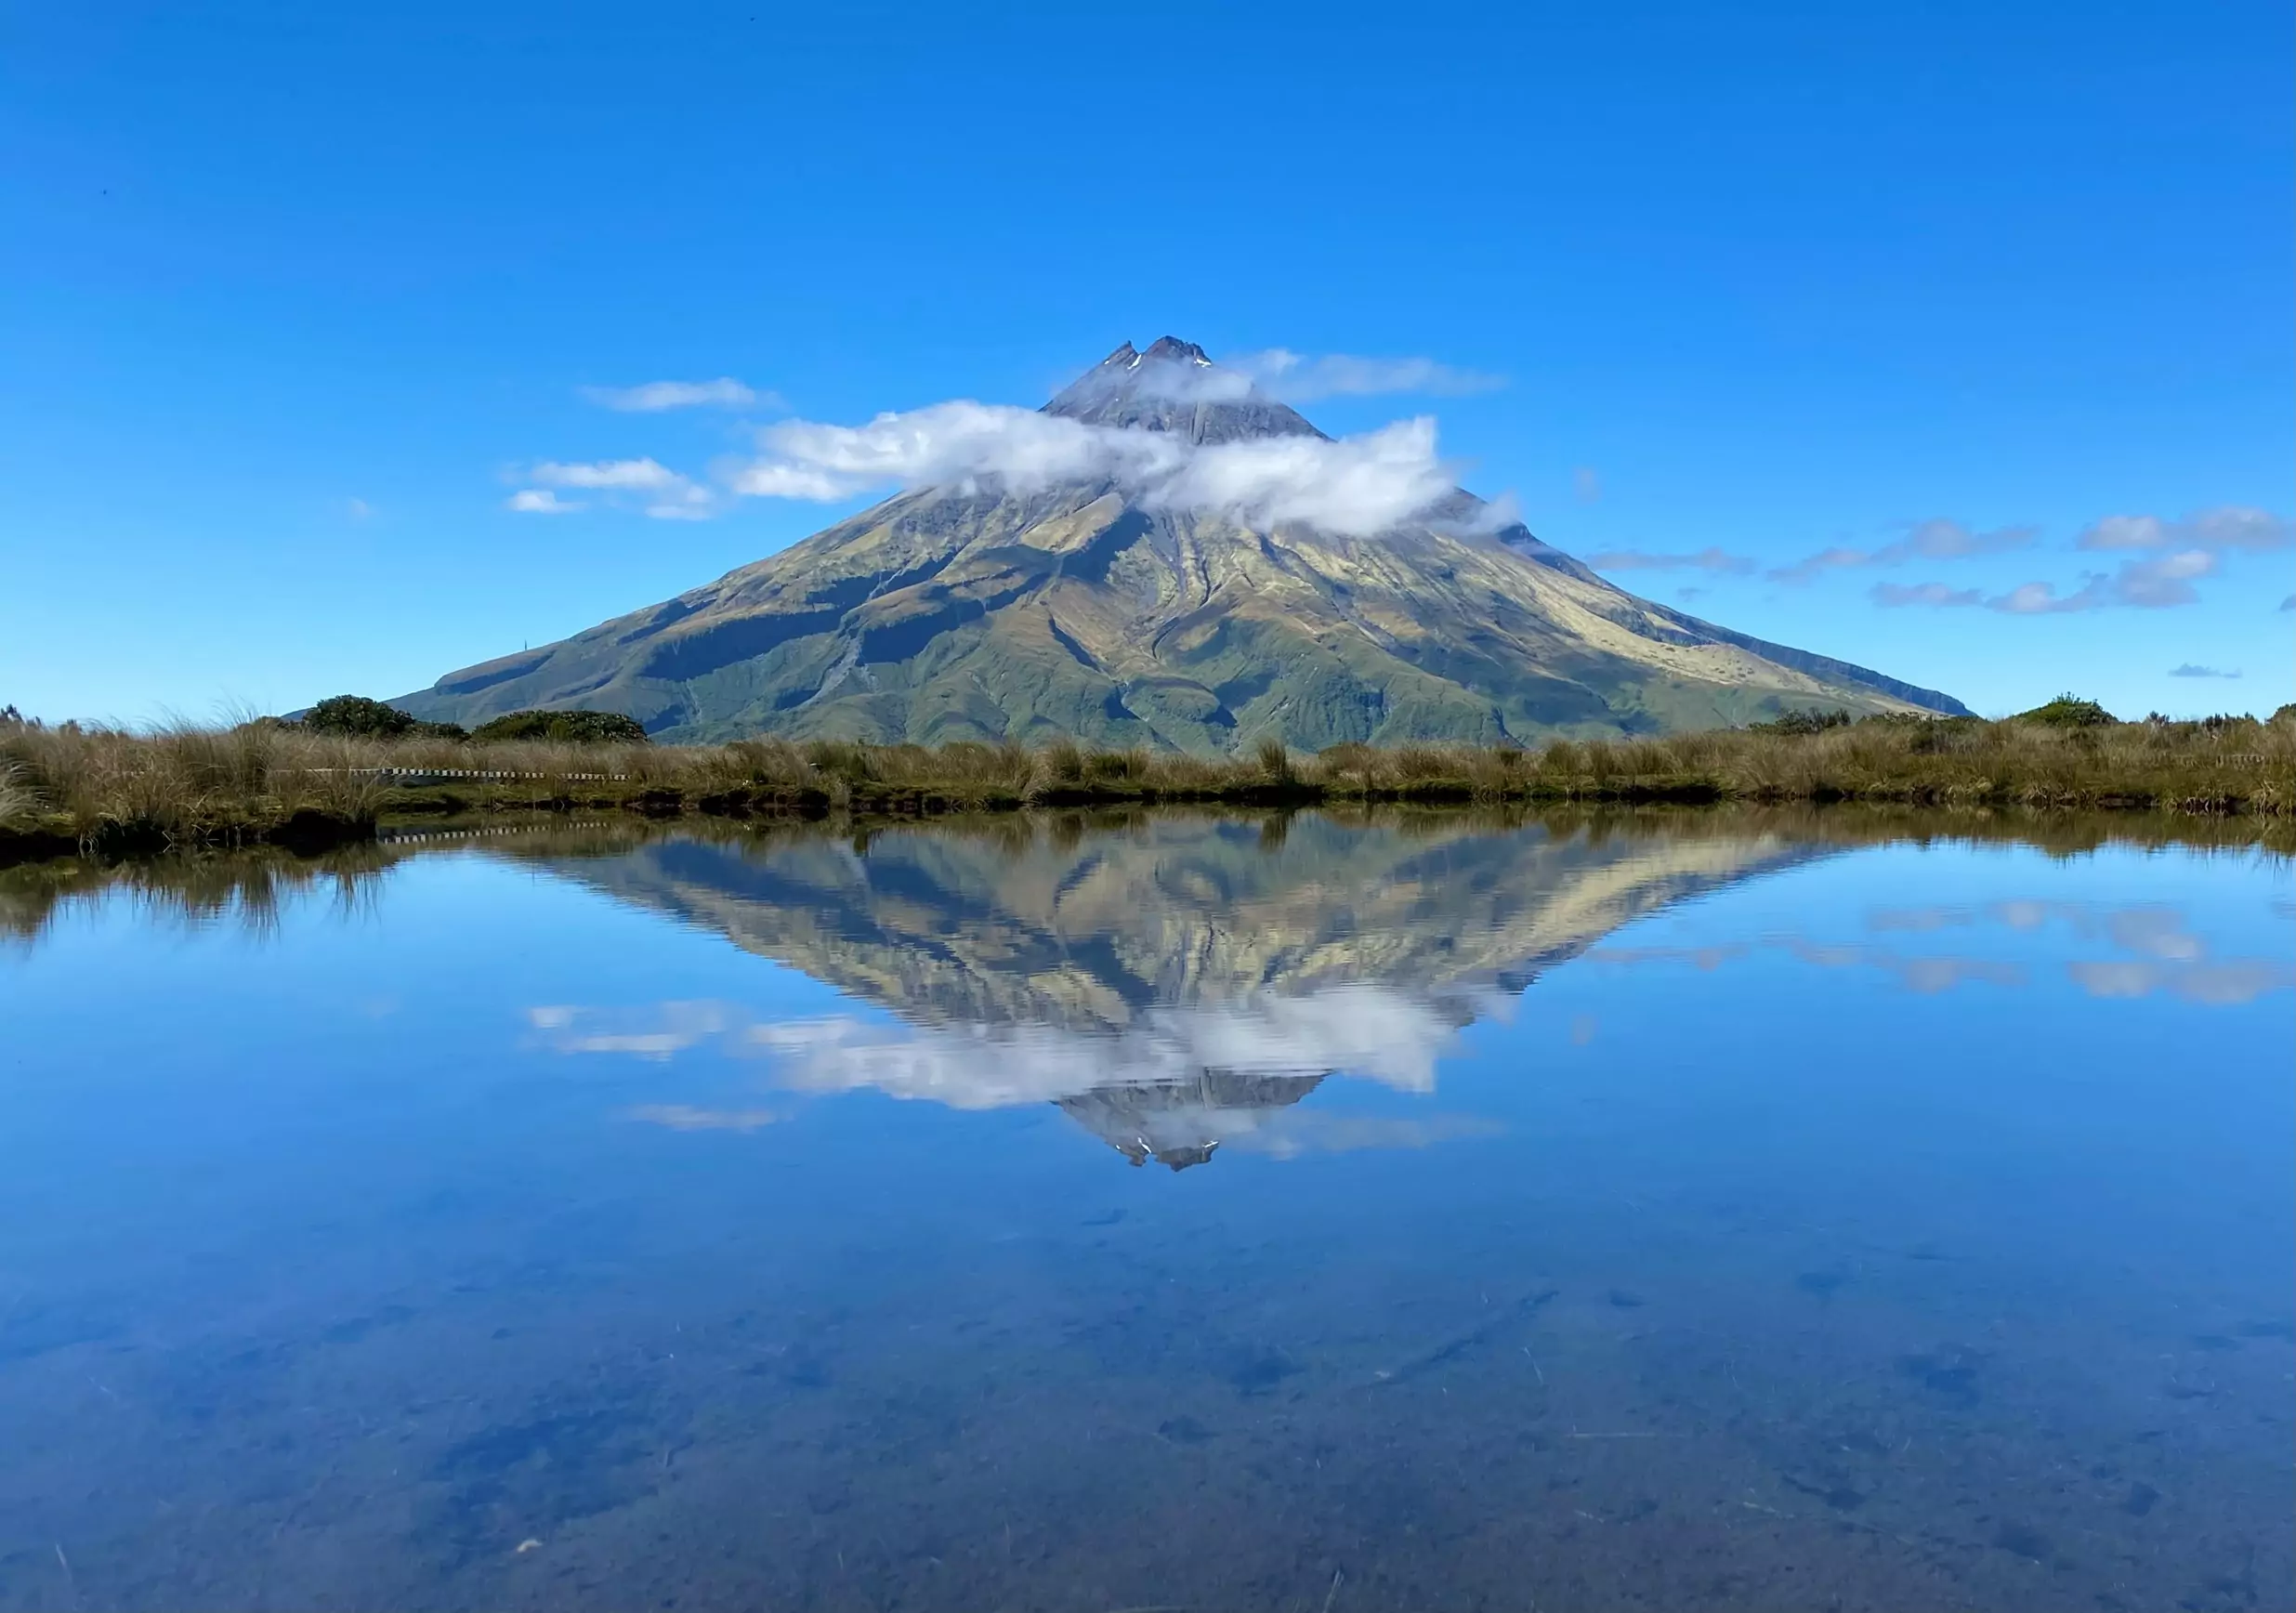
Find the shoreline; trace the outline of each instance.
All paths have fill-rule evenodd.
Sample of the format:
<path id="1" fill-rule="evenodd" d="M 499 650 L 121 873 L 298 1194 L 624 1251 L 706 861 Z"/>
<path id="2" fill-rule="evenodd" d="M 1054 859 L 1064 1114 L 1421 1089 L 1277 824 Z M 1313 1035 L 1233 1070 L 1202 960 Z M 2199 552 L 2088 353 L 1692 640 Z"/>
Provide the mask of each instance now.
<path id="1" fill-rule="evenodd" d="M 1032 793 L 953 793 L 925 788 L 854 793 L 838 801 L 827 791 L 716 793 L 695 799 L 676 789 L 650 789 L 621 795 L 426 789 L 387 793 L 370 813 L 332 813 L 306 806 L 269 823 L 255 816 L 172 834 L 150 825 L 106 823 L 86 833 L 63 823 L 21 830 L 0 829 L 0 869 L 70 858 L 120 863 L 179 854 L 268 850 L 305 857 L 399 839 L 440 822 L 495 820 L 531 825 L 604 813 L 639 824 L 710 823 L 729 827 L 843 823 L 881 827 L 973 819 L 994 820 L 1034 814 L 1187 808 L 1260 814 L 1327 809 L 1504 810 L 1527 815 L 1561 810 L 1672 808 L 1697 815 L 1794 807 L 1855 815 L 1864 811 L 1991 819 L 2005 815 L 2030 820 L 2119 820 L 2131 823 L 2250 830 L 2259 841 L 2296 822 L 2282 809 L 2108 793 L 2054 800 L 2008 793 L 1867 792 L 1726 793 L 1711 780 L 1618 781 L 1578 789 L 1537 788 L 1493 793 L 1462 780 L 1435 780 L 1408 788 L 1337 790 L 1304 781 L 1239 786 L 1212 791 L 1056 789 Z"/>
<path id="2" fill-rule="evenodd" d="M 1258 811 L 1391 805 L 1437 807 L 1867 806 L 2118 814 L 2280 824 L 2296 820 L 2296 720 L 2053 727 L 2019 720 L 1868 721 L 1802 733 L 1738 729 L 1632 740 L 1555 741 L 1536 751 L 1462 745 L 1337 746 L 1302 756 L 1271 742 L 1230 758 L 962 741 L 936 748 L 767 739 L 696 747 L 321 738 L 257 726 L 139 734 L 21 728 L 0 731 L 0 866 L 75 855 L 109 859 L 261 846 L 307 854 L 373 840 L 386 822 L 467 815 L 597 812 L 741 822 L 849 818 L 911 821 L 963 814 L 1185 806 Z"/>

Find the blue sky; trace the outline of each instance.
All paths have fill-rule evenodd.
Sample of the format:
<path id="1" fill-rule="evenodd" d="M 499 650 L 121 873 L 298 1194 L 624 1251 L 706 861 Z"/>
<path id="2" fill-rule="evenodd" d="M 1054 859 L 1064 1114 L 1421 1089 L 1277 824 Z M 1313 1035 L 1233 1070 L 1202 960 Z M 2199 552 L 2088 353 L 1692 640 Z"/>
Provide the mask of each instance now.
<path id="1" fill-rule="evenodd" d="M 1176 333 L 1214 352 L 1424 358 L 1505 386 L 1319 399 L 1305 411 L 1334 433 L 1429 413 L 1477 492 L 1513 492 L 1533 530 L 1660 601 L 2008 710 L 2075 688 L 2128 714 L 2270 708 L 2296 696 L 2292 306 L 2296 33 L 2285 6 L 1823 6 L 690 7 L 7 7 L 0 113 L 0 700 L 54 718 L 288 707 L 342 689 L 387 694 L 679 592 L 818 529 L 862 500 L 712 499 L 706 519 L 659 519 L 613 492 L 559 516 L 508 508 L 538 466 L 651 459 L 702 485 L 781 413 L 843 425 L 955 398 L 1031 405 L 1121 342 Z M 728 378 L 759 395 L 748 404 L 621 411 L 584 390 Z"/>

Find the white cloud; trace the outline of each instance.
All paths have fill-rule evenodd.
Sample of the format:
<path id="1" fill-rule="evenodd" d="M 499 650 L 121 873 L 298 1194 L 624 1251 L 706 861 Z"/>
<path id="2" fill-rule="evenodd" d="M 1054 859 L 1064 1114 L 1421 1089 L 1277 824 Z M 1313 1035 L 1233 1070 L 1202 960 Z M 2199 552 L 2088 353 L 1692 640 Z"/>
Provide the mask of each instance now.
<path id="1" fill-rule="evenodd" d="M 1257 438 L 1199 446 L 1174 433 L 1105 426 L 1016 407 L 960 400 L 880 416 L 859 427 L 788 420 L 760 432 L 762 457 L 732 472 L 728 484 L 737 494 L 832 501 L 889 486 L 949 485 L 965 492 L 989 484 L 1023 494 L 1063 483 L 1112 483 L 1150 507 L 1214 511 L 1255 526 L 1305 521 L 1335 532 L 1366 536 L 1421 515 L 1454 492 L 1457 473 L 1437 456 L 1435 423 L 1424 416 L 1337 441 L 1308 436 Z"/>
<path id="2" fill-rule="evenodd" d="M 781 400 L 770 393 L 762 393 L 729 376 L 702 382 L 657 381 L 622 388 L 589 387 L 581 388 L 582 395 L 591 402 L 617 412 L 655 413 L 691 407 L 743 408 L 756 405 L 778 407 Z"/>
<path id="3" fill-rule="evenodd" d="M 642 1009 L 613 1011 L 570 1005 L 539 1005 L 528 1009 L 529 1023 L 552 1051 L 563 1054 L 631 1056 L 660 1062 L 727 1032 L 735 1023 L 735 1012 L 722 1003 L 702 1000 L 663 1002 Z"/>
<path id="4" fill-rule="evenodd" d="M 2244 675 L 2239 669 L 2225 670 L 2186 662 L 2171 669 L 2166 675 L 2171 677 L 2192 679 L 2219 679 L 2237 680 Z"/>
<path id="5" fill-rule="evenodd" d="M 1257 527 L 1302 521 L 1333 532 L 1369 534 L 1395 527 L 1451 495 L 1458 478 L 1437 456 L 1436 423 L 1426 416 L 1336 441 L 1303 436 L 1252 439 L 1206 446 L 1187 455 L 1178 475 L 1147 490 L 1148 502 L 1172 507 L 1221 511 Z"/>
<path id="6" fill-rule="evenodd" d="M 685 479 L 650 458 L 580 463 L 544 462 L 533 466 L 531 479 L 544 485 L 595 490 L 656 491 L 683 482 Z"/>
<path id="7" fill-rule="evenodd" d="M 1253 1075 L 1345 1072 L 1414 1094 L 1434 1090 L 1437 1060 L 1454 1041 L 1459 1026 L 1495 1003 L 1478 999 L 1425 997 L 1372 985 L 1349 985 L 1297 996 L 1270 993 L 1227 1004 L 1156 1009 L 1123 1029 L 1093 1034 L 1043 1024 L 912 1026 L 875 1023 L 846 1016 L 796 1022 L 757 1023 L 737 1005 L 713 1001 L 673 1001 L 626 1008 L 539 1005 L 527 1017 L 541 1044 L 558 1054 L 619 1056 L 661 1062 L 703 1044 L 773 1056 L 782 1064 L 783 1085 L 810 1092 L 868 1088 L 965 1108 L 989 1108 L 1073 1096 L 1111 1085 L 1193 1081 L 1205 1069 Z"/>
<path id="8" fill-rule="evenodd" d="M 1581 503 L 1594 503 L 1600 499 L 1602 491 L 1600 476 L 1594 468 L 1583 466 L 1574 468 L 1572 475 L 1574 495 Z"/>
<path id="9" fill-rule="evenodd" d="M 1281 348 L 1241 356 L 1221 367 L 1240 375 L 1271 396 L 1294 404 L 1329 398 L 1401 394 L 1455 396 L 1492 391 L 1507 385 L 1503 377 L 1458 368 L 1424 357 L 1384 359 L 1338 354 L 1305 356 Z M 1205 385 L 1217 384 L 1216 374 Z"/>
<path id="10" fill-rule="evenodd" d="M 514 492 L 505 502 L 505 507 L 519 513 L 554 515 L 579 512 L 588 507 L 584 503 L 561 499 L 555 492 L 546 489 L 528 488 Z"/>
<path id="11" fill-rule="evenodd" d="M 1091 1035 L 1046 1025 L 880 1028 L 848 1017 L 751 1028 L 750 1043 L 784 1060 L 784 1083 L 795 1089 L 820 1092 L 872 1088 L 900 1098 L 925 1098 L 960 1108 L 991 1108 L 1070 1097 L 1118 1085 L 1188 1083 L 1206 1069 L 1248 1075 L 1299 1075 L 1338 1070 L 1416 1094 L 1435 1090 L 1437 1060 L 1456 1038 L 1456 1017 L 1442 1005 L 1376 986 L 1349 986 L 1293 998 L 1272 994 L 1245 1003 L 1161 1010 L 1121 1033 Z"/>
<path id="12" fill-rule="evenodd" d="M 2271 551 L 2296 547 L 2296 523 L 2257 507 L 2227 505 L 2192 513 L 2172 522 L 2155 516 L 2112 516 L 2097 521 L 2080 534 L 2077 545 L 2083 550 L 2117 551 L 2162 549 Z"/>
<path id="13" fill-rule="evenodd" d="M 526 478 L 544 489 L 565 488 L 629 497 L 646 515 L 658 518 L 700 519 L 715 513 L 711 492 L 686 477 L 649 458 L 579 463 L 544 462 L 533 466 Z M 548 514 L 580 505 L 537 503 L 520 504 L 525 492 L 513 497 L 512 507 Z"/>
<path id="14" fill-rule="evenodd" d="M 844 426 L 793 420 L 767 427 L 758 436 L 766 455 L 733 478 L 734 491 L 756 496 L 845 498 L 893 483 L 912 486 L 994 480 L 1024 495 L 1060 481 L 1137 480 L 1171 474 L 1186 452 L 1186 443 L 1169 434 L 1103 427 L 1017 407 L 957 400 L 903 413 L 883 413 L 863 426 Z"/>
<path id="15" fill-rule="evenodd" d="M 348 517 L 354 521 L 363 521 L 372 518 L 375 513 L 374 507 L 367 501 L 355 497 L 346 500 L 345 510 Z"/>

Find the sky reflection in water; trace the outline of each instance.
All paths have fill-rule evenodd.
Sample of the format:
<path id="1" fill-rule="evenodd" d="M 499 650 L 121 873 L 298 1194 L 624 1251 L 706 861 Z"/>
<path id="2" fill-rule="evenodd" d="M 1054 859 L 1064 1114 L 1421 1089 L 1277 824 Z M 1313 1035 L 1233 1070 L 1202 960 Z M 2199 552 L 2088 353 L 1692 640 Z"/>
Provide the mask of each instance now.
<path id="1" fill-rule="evenodd" d="M 1532 822 L 1163 815 L 844 835 L 531 834 L 372 852 L 352 883 L 265 885 L 245 863 L 128 884 L 22 869 L 0 874 L 0 1607 L 244 1606 L 1307 1606 L 2133 1607 L 2287 1606 L 2291 1565 L 2291 936 L 2289 864 L 2259 851 L 2119 846 L 2065 859 L 2011 842 L 1863 843 L 1810 816 Z"/>

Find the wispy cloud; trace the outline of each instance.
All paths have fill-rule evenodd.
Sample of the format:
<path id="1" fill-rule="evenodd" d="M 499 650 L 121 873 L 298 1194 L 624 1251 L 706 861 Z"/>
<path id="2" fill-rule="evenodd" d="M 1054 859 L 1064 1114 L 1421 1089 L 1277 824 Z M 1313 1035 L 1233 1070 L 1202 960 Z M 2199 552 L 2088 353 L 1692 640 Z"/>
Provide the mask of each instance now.
<path id="1" fill-rule="evenodd" d="M 776 1122 L 780 1117 L 768 1110 L 711 1108 L 681 1104 L 638 1105 L 623 1112 L 623 1119 L 679 1131 L 728 1131 L 747 1134 Z"/>
<path id="2" fill-rule="evenodd" d="M 364 499 L 353 497 L 345 501 L 345 514 L 353 521 L 364 521 L 373 518 L 376 512 L 374 505 Z"/>
<path id="3" fill-rule="evenodd" d="M 579 390 L 584 399 L 606 409 L 627 413 L 657 413 L 687 408 L 708 407 L 734 409 L 754 407 L 780 408 L 781 400 L 770 393 L 762 393 L 729 376 L 698 382 L 662 380 L 626 387 L 584 387 Z"/>
<path id="4" fill-rule="evenodd" d="M 2170 670 L 2167 675 L 2179 678 L 2213 679 L 2239 679 L 2244 675 L 2239 669 L 2224 670 L 2192 662 L 2184 662 Z"/>
<path id="5" fill-rule="evenodd" d="M 2173 906 L 2157 903 L 2107 909 L 2080 902 L 2015 898 L 1995 902 L 1984 910 L 1958 909 L 1935 910 L 1958 916 L 1954 922 L 1974 923 L 1986 919 L 2022 933 L 2039 930 L 2053 923 L 2063 923 L 2082 938 L 2108 939 L 2117 948 L 2148 957 L 2177 963 L 2197 961 L 2205 954 L 2205 943 L 2188 928 L 2183 911 Z"/>
<path id="6" fill-rule="evenodd" d="M 2007 613 L 2022 615 L 2069 613 L 2119 606 L 2141 609 L 2169 609 L 2198 603 L 2199 597 L 2192 583 L 2215 572 L 2220 565 L 2217 551 L 2192 548 L 2147 559 L 2124 562 L 2115 574 L 2091 573 L 2078 591 L 2060 597 L 2051 583 L 2030 582 L 1986 602 L 1988 608 Z"/>
<path id="7" fill-rule="evenodd" d="M 1870 593 L 1875 603 L 1886 607 L 1957 608 L 1976 605 L 2008 615 L 2035 616 L 2086 612 L 2107 608 L 2166 609 L 2196 604 L 2200 597 L 2192 584 L 2217 571 L 2220 560 L 2216 551 L 2194 549 L 2123 563 L 2116 573 L 2088 573 L 2078 589 L 2062 594 L 2052 581 L 2031 581 L 1992 597 L 1935 582 L 1909 585 L 1878 584 Z"/>
<path id="8" fill-rule="evenodd" d="M 2093 574 L 2084 585 L 2071 594 L 2059 596 L 2054 584 L 2041 580 L 2024 584 L 1985 602 L 1988 609 L 2009 614 L 2025 616 L 2074 613 L 2094 610 L 2110 603 L 2103 577 Z"/>
<path id="9" fill-rule="evenodd" d="M 531 471 L 531 479 L 545 485 L 595 490 L 660 491 L 684 484 L 686 479 L 650 458 L 582 463 L 542 462 Z"/>
<path id="10" fill-rule="evenodd" d="M 1220 1117 L 1229 1122 L 1229 1134 L 1220 1138 L 1221 1145 L 1285 1160 L 1309 1153 L 1327 1153 L 1394 1148 L 1417 1149 L 1446 1141 L 1502 1135 L 1505 1127 L 1490 1120 L 1463 1115 L 1439 1115 L 1423 1119 L 1341 1114 L 1304 1108 L 1240 1113 L 1231 1110 Z"/>
<path id="11" fill-rule="evenodd" d="M 965 492 L 988 486 L 1027 494 L 1058 483 L 1109 483 L 1152 507 L 1216 511 L 1257 527 L 1304 521 L 1338 533 L 1365 535 L 1393 529 L 1453 496 L 1458 472 L 1437 455 L 1435 422 L 1425 416 L 1339 440 L 1294 435 L 1199 445 L 1175 433 L 1104 426 L 1030 410 L 963 400 L 883 415 L 859 427 L 787 420 L 760 431 L 761 457 L 732 471 L 728 484 L 737 494 L 827 502 L 888 487 L 948 486 Z"/>
<path id="12" fill-rule="evenodd" d="M 1770 580 L 1790 584 L 1806 584 L 1834 570 L 1902 564 L 1916 560 L 1951 560 L 2008 552 L 2030 546 L 2038 539 L 2039 528 L 2019 525 L 1982 532 L 1955 520 L 1938 518 L 1909 524 L 1901 539 L 1874 549 L 1834 545 L 1769 572 Z"/>
<path id="13" fill-rule="evenodd" d="M 544 462 L 533 466 L 522 479 L 535 484 L 512 494 L 507 507 L 523 513 L 550 514 L 568 513 L 586 507 L 583 503 L 561 500 L 554 490 L 564 489 L 598 492 L 618 503 L 628 503 L 654 518 L 700 519 L 714 514 L 715 503 L 709 491 L 684 476 L 649 458 L 578 463 Z"/>
<path id="14" fill-rule="evenodd" d="M 557 492 L 547 489 L 530 488 L 518 491 L 505 500 L 505 507 L 517 513 L 552 515 L 577 513 L 589 507 L 585 503 L 562 499 Z"/>
<path id="15" fill-rule="evenodd" d="M 1450 365 L 1426 357 L 1371 358 L 1342 354 L 1308 356 L 1279 348 L 1230 360 L 1220 367 L 1236 372 L 1270 395 L 1290 402 L 1306 402 L 1327 398 L 1387 395 L 1463 396 L 1497 390 L 1507 385 L 1504 377 Z"/>
<path id="16" fill-rule="evenodd" d="M 616 1011 L 573 1005 L 539 1005 L 528 1009 L 529 1023 L 550 1051 L 570 1055 L 618 1055 L 662 1062 L 729 1031 L 741 1020 L 738 1010 L 718 1001 L 668 1001 L 638 1009 Z"/>
<path id="17" fill-rule="evenodd" d="M 1611 550 L 1590 556 L 1586 563 L 1597 570 L 1696 570 L 1720 574 L 1750 574 L 1759 563 L 1750 557 L 1729 554 L 1718 547 L 1711 546 L 1693 553 L 1667 553 L 1639 550 Z"/>
<path id="18" fill-rule="evenodd" d="M 1581 466 L 1573 469 L 1572 478 L 1574 494 L 1580 502 L 1590 504 L 1599 501 L 1602 492 L 1601 478 L 1594 467 Z"/>
<path id="19" fill-rule="evenodd" d="M 2277 607 L 2277 610 L 2283 612 L 2296 611 L 2296 593 L 2293 593 L 2284 598 Z"/>
<path id="20" fill-rule="evenodd" d="M 2076 541 L 2080 551 L 2128 555 L 2115 572 L 2087 572 L 2079 586 L 2063 594 L 2053 582 L 2036 580 L 1988 597 L 1935 582 L 1902 588 L 1885 584 L 1871 591 L 1877 605 L 1958 607 L 1978 604 L 2003 614 L 2028 616 L 2076 613 L 2109 608 L 2163 609 L 2192 605 L 2200 598 L 2194 583 L 2221 571 L 2223 555 L 2234 551 L 2263 552 L 2296 546 L 2296 524 L 2264 510 L 2247 506 L 2219 506 L 2172 520 L 2152 516 L 2111 516 L 2090 525 Z M 1904 541 L 1870 554 L 1853 549 L 1831 549 L 1769 574 L 1777 581 L 1804 583 L 1830 570 L 1920 558 L 1943 559 L 2001 552 L 2030 545 L 2036 530 L 2025 526 L 1982 534 L 1941 520 L 1916 527 Z M 2296 609 L 2295 596 L 2281 609 Z"/>
<path id="21" fill-rule="evenodd" d="M 2192 1003 L 2209 1006 L 2238 1006 L 2264 995 L 2296 987 L 2296 967 L 2266 960 L 2227 960 L 2221 963 L 2163 964 L 2130 961 L 2068 963 L 2067 974 L 2089 996 L 2100 998 L 2137 998 L 2163 992 Z"/>
<path id="22" fill-rule="evenodd" d="M 1872 968 L 1892 976 L 1907 990 L 1924 994 L 1941 992 L 1970 981 L 2012 987 L 2025 985 L 2026 973 L 2018 964 L 1989 959 L 1944 955 L 1903 955 L 1887 949 L 1856 944 L 1819 944 L 1795 935 L 1765 937 L 1764 945 L 1785 950 L 1805 964 L 1827 969 Z M 1741 942 L 1694 949 L 1650 948 L 1639 949 L 1596 948 L 1585 954 L 1590 960 L 1617 964 L 1686 964 L 1708 972 L 1750 955 L 1753 949 Z"/>
<path id="23" fill-rule="evenodd" d="M 2257 507 L 2227 505 L 2194 512 L 2176 521 L 2148 515 L 2106 517 L 2082 531 L 2077 547 L 2093 551 L 2188 549 L 2267 552 L 2296 547 L 2296 522 Z"/>
<path id="24" fill-rule="evenodd" d="M 2026 935 L 2060 924 L 2083 938 L 2104 940 L 2131 957 L 2070 961 L 2066 965 L 2067 976 L 2088 995 L 2098 998 L 2138 998 L 2160 993 L 2205 1006 L 2238 1005 L 2271 992 L 2296 988 L 2296 967 L 2283 961 L 2251 958 L 2209 960 L 2205 939 L 2192 931 L 2182 910 L 2163 903 L 2107 908 L 2079 902 L 2022 898 L 1996 902 L 1985 907 L 1953 906 L 1875 910 L 1868 914 L 1868 927 L 1879 931 L 1922 932 L 1991 923 Z"/>
<path id="25" fill-rule="evenodd" d="M 1956 608 L 1975 606 L 1981 602 L 1982 593 L 1977 589 L 1955 589 L 1945 584 L 1935 582 L 1916 584 L 1877 584 L 1870 592 L 1874 604 L 1888 608 L 1919 606 L 1935 608 Z"/>
<path id="26" fill-rule="evenodd" d="M 2016 964 L 1983 958 L 1931 954 L 1905 956 L 1886 949 L 1850 945 L 1820 945 L 1790 938 L 1781 943 L 1804 964 L 1822 968 L 1875 968 L 1894 976 L 1908 990 L 1931 995 L 1971 981 L 2015 988 L 2026 983 L 2026 971 Z"/>

